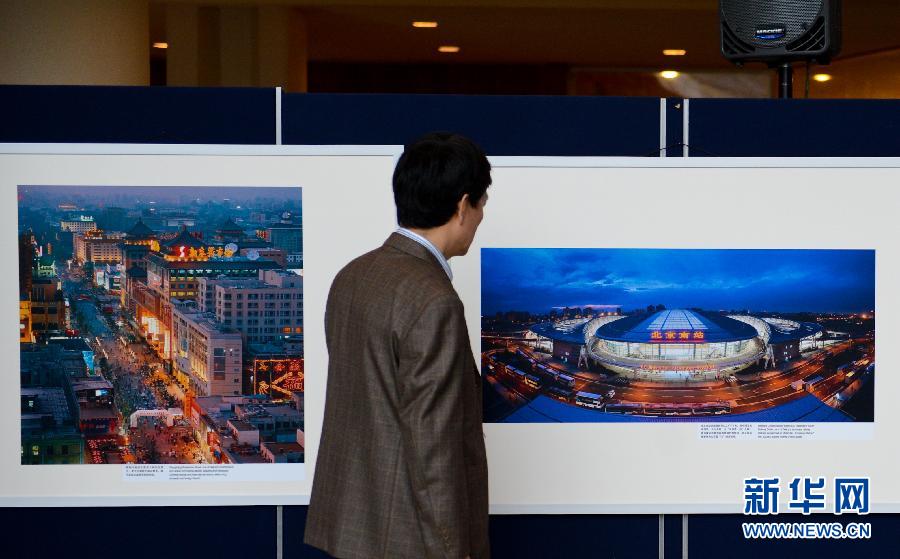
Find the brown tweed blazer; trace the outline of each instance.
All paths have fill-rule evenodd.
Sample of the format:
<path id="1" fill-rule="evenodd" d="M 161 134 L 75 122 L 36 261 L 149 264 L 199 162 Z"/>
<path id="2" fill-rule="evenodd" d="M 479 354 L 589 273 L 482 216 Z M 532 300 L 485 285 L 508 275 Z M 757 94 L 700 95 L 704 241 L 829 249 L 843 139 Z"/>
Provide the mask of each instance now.
<path id="1" fill-rule="evenodd" d="M 416 242 L 394 232 L 381 247 L 352 261 L 336 275 L 328 298 L 325 321 L 329 363 L 325 412 L 304 541 L 339 558 L 383 558 L 400 559 L 489 557 L 487 468 L 482 427 L 481 383 L 470 346 L 462 304 L 441 265 L 427 249 Z"/>

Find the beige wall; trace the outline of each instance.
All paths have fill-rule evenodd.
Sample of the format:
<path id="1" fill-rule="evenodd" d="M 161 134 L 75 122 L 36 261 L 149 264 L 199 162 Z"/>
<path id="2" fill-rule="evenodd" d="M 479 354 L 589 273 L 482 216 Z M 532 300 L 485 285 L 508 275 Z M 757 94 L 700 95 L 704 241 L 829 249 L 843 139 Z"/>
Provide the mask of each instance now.
<path id="1" fill-rule="evenodd" d="M 149 16 L 147 0 L 0 0 L 0 84 L 78 84 L 111 85 L 149 85 Z"/>
<path id="2" fill-rule="evenodd" d="M 810 88 L 810 98 L 871 98 L 894 99 L 900 98 L 900 49 L 892 50 L 839 60 L 828 66 L 813 66 L 811 74 L 826 73 L 833 76 L 832 80 L 822 83 L 811 81 Z M 795 72 L 795 96 L 802 96 L 805 68 L 798 68 Z"/>
<path id="3" fill-rule="evenodd" d="M 272 5 L 250 6 L 200 6 L 191 4 L 173 3 L 165 6 L 165 30 L 168 47 L 166 54 L 167 85 L 182 86 L 283 87 L 288 91 L 307 91 L 307 35 L 304 17 L 299 10 L 286 6 Z"/>

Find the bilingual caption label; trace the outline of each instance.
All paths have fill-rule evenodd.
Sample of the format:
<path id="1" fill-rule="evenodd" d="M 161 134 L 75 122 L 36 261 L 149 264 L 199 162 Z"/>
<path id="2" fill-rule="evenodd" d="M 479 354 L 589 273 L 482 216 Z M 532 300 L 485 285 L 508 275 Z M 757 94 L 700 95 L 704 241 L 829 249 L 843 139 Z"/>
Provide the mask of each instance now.
<path id="1" fill-rule="evenodd" d="M 873 424 L 859 423 L 704 423 L 697 426 L 697 439 L 715 441 L 729 440 L 744 441 L 785 440 L 862 440 L 871 439 L 873 435 Z"/>
<path id="2" fill-rule="evenodd" d="M 189 465 L 171 464 L 126 464 L 123 471 L 124 479 L 130 481 L 226 481 L 234 477 L 236 466 L 228 464 L 193 464 Z"/>
<path id="3" fill-rule="evenodd" d="M 154 482 L 295 482 L 305 479 L 305 466 L 301 463 L 279 463 L 275 464 L 126 464 L 123 469 L 124 481 L 139 482 L 145 481 Z"/>

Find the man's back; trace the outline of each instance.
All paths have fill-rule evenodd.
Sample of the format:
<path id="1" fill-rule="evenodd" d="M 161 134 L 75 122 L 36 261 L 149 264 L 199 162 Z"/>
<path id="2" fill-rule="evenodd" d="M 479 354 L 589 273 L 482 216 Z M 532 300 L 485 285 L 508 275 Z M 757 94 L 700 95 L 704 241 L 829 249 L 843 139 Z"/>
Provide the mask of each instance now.
<path id="1" fill-rule="evenodd" d="M 461 303 L 442 267 L 423 245 L 396 233 L 380 248 L 354 260 L 339 273 L 332 286 L 326 310 L 326 338 L 330 357 L 325 416 L 306 531 L 306 541 L 340 558 L 385 557 L 400 558 L 488 556 L 487 519 L 487 472 L 481 423 L 481 382 L 472 356 Z"/>

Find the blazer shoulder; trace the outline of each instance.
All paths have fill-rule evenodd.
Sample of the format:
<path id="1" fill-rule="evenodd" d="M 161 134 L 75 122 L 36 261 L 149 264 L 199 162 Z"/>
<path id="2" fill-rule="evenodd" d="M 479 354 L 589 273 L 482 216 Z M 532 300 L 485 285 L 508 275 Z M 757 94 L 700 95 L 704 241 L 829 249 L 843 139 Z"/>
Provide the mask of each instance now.
<path id="1" fill-rule="evenodd" d="M 388 246 L 382 246 L 354 259 L 338 272 L 332 284 L 330 296 L 338 300 L 354 300 L 356 304 L 388 305 L 392 310 L 389 314 L 401 323 L 405 323 L 419 315 L 426 305 L 443 298 L 459 300 L 458 296 L 445 272 L 436 261 L 430 261 Z"/>
<path id="2" fill-rule="evenodd" d="M 355 258 L 343 266 L 337 273 L 332 283 L 332 292 L 348 282 L 353 282 L 370 270 L 372 266 L 377 259 L 379 249 L 374 249 Z"/>
<path id="3" fill-rule="evenodd" d="M 445 271 L 436 261 L 428 261 L 398 251 L 398 255 L 393 255 L 389 264 L 393 267 L 397 275 L 396 282 L 396 292 L 409 302 L 416 302 L 418 307 L 440 299 L 450 299 L 459 301 L 457 293 Z"/>

